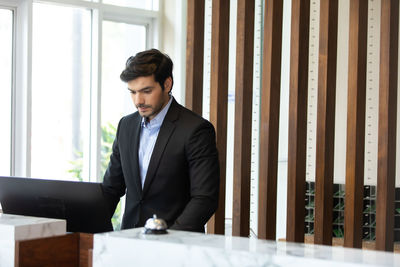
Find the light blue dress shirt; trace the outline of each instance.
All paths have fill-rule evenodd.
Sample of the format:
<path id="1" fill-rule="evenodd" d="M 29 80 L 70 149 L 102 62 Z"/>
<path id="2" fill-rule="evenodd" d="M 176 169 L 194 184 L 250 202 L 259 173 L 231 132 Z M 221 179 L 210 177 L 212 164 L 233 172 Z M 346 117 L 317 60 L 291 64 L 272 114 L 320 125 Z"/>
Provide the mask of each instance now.
<path id="1" fill-rule="evenodd" d="M 141 125 L 140 140 L 138 153 L 139 159 L 139 165 L 141 180 L 142 189 L 143 188 L 149 164 L 154 147 L 160 130 L 160 128 L 172 102 L 173 97 L 171 96 L 169 101 L 165 107 L 151 120 L 148 123 L 145 118 L 142 118 Z"/>

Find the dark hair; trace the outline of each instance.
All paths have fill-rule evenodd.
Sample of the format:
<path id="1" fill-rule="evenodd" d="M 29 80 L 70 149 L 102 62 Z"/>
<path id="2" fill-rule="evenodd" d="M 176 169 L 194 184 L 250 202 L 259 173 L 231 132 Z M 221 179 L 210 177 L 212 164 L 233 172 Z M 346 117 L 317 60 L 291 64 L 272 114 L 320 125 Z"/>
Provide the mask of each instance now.
<path id="1" fill-rule="evenodd" d="M 135 79 L 139 77 L 146 76 L 154 75 L 155 81 L 159 83 L 163 91 L 164 89 L 164 83 L 167 78 L 171 77 L 173 85 L 173 77 L 172 73 L 173 65 L 172 61 L 169 56 L 163 53 L 156 49 L 152 49 L 144 51 L 138 53 L 134 56 L 129 57 L 126 63 L 125 69 L 122 72 L 120 76 L 121 80 L 125 82 L 128 82 Z M 172 84 L 171 87 L 172 90 Z"/>

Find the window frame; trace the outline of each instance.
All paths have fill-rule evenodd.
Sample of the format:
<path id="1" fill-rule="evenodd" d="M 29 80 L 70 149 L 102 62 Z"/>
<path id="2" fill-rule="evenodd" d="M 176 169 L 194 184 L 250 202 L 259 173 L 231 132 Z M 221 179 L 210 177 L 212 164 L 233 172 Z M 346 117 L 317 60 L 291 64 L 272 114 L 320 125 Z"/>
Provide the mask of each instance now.
<path id="1" fill-rule="evenodd" d="M 15 92 L 16 70 L 16 36 L 17 14 L 16 16 L 17 11 L 16 7 L 7 2 L 2 4 L 0 1 L 0 9 L 4 9 L 12 11 L 12 40 L 11 71 L 11 99 L 10 97 L 11 103 L 11 117 L 10 140 L 10 146 L 9 150 L 10 158 L 9 173 L 11 174 L 14 172 L 15 164 L 13 160 L 15 156 L 14 155 L 15 148 L 14 147 L 15 124 L 13 123 L 15 120 Z"/>
<path id="2" fill-rule="evenodd" d="M 84 159 L 89 169 L 88 181 L 95 182 L 101 180 L 100 174 L 101 128 L 101 98 L 102 56 L 102 21 L 122 22 L 122 23 L 142 25 L 146 27 L 146 48 L 160 47 L 160 25 L 161 21 L 160 2 L 158 11 L 102 4 L 102 0 L 98 2 L 92 2 L 81 0 L 0 0 L 0 7 L 13 10 L 13 63 L 11 117 L 11 161 L 10 172 L 12 176 L 31 177 L 31 141 L 32 119 L 32 40 L 33 4 L 38 3 L 60 5 L 70 7 L 89 9 L 92 13 L 91 60 L 90 126 L 90 140 L 87 153 L 90 155 Z"/>

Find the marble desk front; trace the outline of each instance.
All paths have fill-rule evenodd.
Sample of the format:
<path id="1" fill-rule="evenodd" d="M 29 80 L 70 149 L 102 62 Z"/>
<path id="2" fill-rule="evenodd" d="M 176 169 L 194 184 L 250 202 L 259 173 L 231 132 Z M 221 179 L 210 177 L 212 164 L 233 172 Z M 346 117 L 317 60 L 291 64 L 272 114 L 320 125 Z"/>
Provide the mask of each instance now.
<path id="1" fill-rule="evenodd" d="M 167 235 L 143 235 L 143 228 L 139 228 L 94 235 L 93 266 L 97 267 L 104 266 L 241 266 L 325 266 L 400 266 L 400 254 L 385 252 L 337 247 L 269 241 L 258 239 L 206 234 L 169 230 Z"/>

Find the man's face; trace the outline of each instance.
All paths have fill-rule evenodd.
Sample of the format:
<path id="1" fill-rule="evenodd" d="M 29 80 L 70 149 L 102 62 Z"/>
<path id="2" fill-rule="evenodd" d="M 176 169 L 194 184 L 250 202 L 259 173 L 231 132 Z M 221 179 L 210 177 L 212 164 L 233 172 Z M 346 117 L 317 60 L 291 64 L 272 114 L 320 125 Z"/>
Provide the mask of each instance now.
<path id="1" fill-rule="evenodd" d="M 152 119 L 165 107 L 169 100 L 169 96 L 168 94 L 171 89 L 172 84 L 172 80 L 170 77 L 165 80 L 164 85 L 164 89 L 163 91 L 159 83 L 154 80 L 154 75 L 139 77 L 135 79 L 128 82 L 128 90 L 130 91 L 132 99 L 134 104 L 137 108 L 141 116 L 146 118 L 150 121 Z"/>

